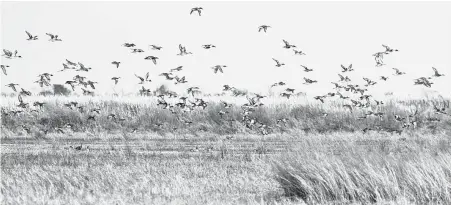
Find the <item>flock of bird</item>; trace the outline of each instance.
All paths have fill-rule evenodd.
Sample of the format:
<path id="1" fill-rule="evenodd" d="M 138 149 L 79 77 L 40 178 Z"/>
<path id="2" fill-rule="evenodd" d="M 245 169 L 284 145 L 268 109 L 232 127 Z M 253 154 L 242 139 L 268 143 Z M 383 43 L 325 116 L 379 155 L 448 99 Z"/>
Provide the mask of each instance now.
<path id="1" fill-rule="evenodd" d="M 351 112 L 358 108 L 371 108 L 383 105 L 382 101 L 377 100 L 367 93 L 372 86 L 392 78 L 388 76 L 380 76 L 379 80 L 363 78 L 366 84 L 362 85 L 354 84 L 347 74 L 354 71 L 353 64 L 347 66 L 341 65 L 341 73 L 338 73 L 339 81 L 331 82 L 334 86 L 333 91 L 313 98 L 324 104 L 326 99 L 334 97 L 343 100 L 343 107 Z M 180 113 L 192 112 L 196 109 L 205 109 L 209 103 L 199 97 L 201 92 L 200 88 L 195 86 L 188 86 L 185 95 L 169 91 L 158 95 L 157 102 L 158 106 L 177 116 L 180 122 L 188 126 L 193 122 L 184 117 Z M 265 135 L 271 132 L 272 127 L 258 120 L 252 113 L 259 107 L 264 106 L 261 100 L 267 96 L 253 93 L 246 96 L 248 102 L 242 105 L 241 122 L 248 128 Z M 62 64 L 63 68 L 57 72 L 66 72 L 71 70 L 79 73 L 64 83 L 74 91 L 79 86 L 85 95 L 93 95 L 97 83 L 81 75 L 85 72 L 89 72 L 92 68 L 87 66 L 80 62 L 76 62 L 66 59 Z M 13 110 L 8 113 L 1 112 L 5 115 L 16 115 L 29 107 L 29 103 L 25 102 L 23 96 L 30 96 L 31 92 L 23 88 L 19 91 L 15 82 L 5 85 L 18 93 L 18 106 L 24 110 Z M 173 82 L 177 85 L 188 83 L 186 77 L 179 75 L 183 69 L 182 65 L 160 74 L 166 80 Z M 101 110 L 97 108 L 85 110 L 84 106 L 73 101 L 64 105 L 68 109 L 75 109 L 81 112 L 89 112 L 87 122 L 96 120 L 96 114 L 100 114 Z M 415 117 L 419 112 L 415 112 L 405 117 L 393 114 L 396 121 L 402 123 L 402 128 L 417 127 Z M 377 67 L 385 66 L 383 59 L 387 56 L 399 51 L 386 45 L 382 45 L 386 50 L 373 54 Z M 433 68 L 433 76 L 414 79 L 414 85 L 422 85 L 430 88 L 434 83 L 432 79 L 445 76 Z M 151 90 L 144 87 L 146 83 L 152 82 L 149 72 L 142 76 L 135 74 L 139 84 L 143 86 L 138 92 L 143 95 L 151 95 Z M 41 87 L 50 86 L 53 74 L 49 73 L 41 73 L 35 82 Z M 271 87 L 283 87 L 283 91 L 280 96 L 288 98 L 295 93 L 295 89 L 287 87 L 285 82 L 280 81 L 271 85 Z M 233 104 L 222 101 L 222 109 L 217 113 L 221 118 L 233 122 L 232 118 L 226 119 Z M 286 40 L 282 40 L 283 44 L 280 49 L 292 49 L 295 55 L 308 56 L 302 50 L 296 50 L 297 46 L 290 43 Z M 133 43 L 127 42 L 121 45 L 133 54 L 146 52 Z M 17 50 L 13 52 L 3 49 L 3 56 L 7 59 L 21 59 L 26 58 L 19 55 Z M 373 111 L 368 111 L 357 119 L 365 119 L 372 116 L 382 119 L 385 113 Z M 117 123 L 127 120 L 111 112 L 106 118 Z M 372 130 L 384 130 L 390 132 L 402 132 L 398 129 L 386 128 L 364 128 L 363 133 Z M 445 114 L 449 104 L 444 104 L 442 108 L 434 104 L 434 109 L 437 114 Z M 189 51 L 180 43 L 178 56 L 194 55 Z M 215 73 L 223 73 L 228 65 L 217 65 L 210 68 Z M 223 85 L 223 91 L 236 95 L 238 89 L 229 85 Z M 62 41 L 58 35 L 47 33 L 50 42 L 57 43 Z M 286 118 L 275 119 L 276 126 L 285 126 L 290 120 Z M 143 58 L 156 65 L 160 59 L 156 56 L 150 55 Z M 74 127 L 70 123 L 54 129 L 59 133 L 64 133 L 64 129 Z M 394 78 L 407 74 L 396 68 L 392 68 Z M 271 26 L 263 25 L 258 27 L 258 32 L 270 32 Z M 203 7 L 196 7 L 191 9 L 190 15 L 197 13 L 200 17 Z M 318 81 L 305 77 L 303 84 L 307 85 L 318 83 Z M 39 40 L 38 36 L 26 31 L 29 41 Z M 305 73 L 314 72 L 314 69 L 301 64 L 301 67 Z M 163 47 L 156 45 L 149 45 L 149 49 L 159 52 Z M 283 62 L 273 58 L 276 67 L 286 66 Z M 110 63 L 119 70 L 123 62 L 115 61 Z M 120 82 L 121 77 L 115 76 L 111 78 L 115 86 Z M 10 65 L 1 65 L 3 73 L 6 76 Z M 33 106 L 40 108 L 44 107 L 45 102 L 34 102 Z M 217 47 L 213 44 L 202 45 L 203 49 L 212 49 Z M 168 102 L 167 98 L 178 98 L 178 102 L 172 103 Z M 22 125 L 23 129 L 30 133 L 30 127 Z M 156 123 L 155 127 L 163 127 L 163 123 Z M 346 93 L 357 95 L 346 96 Z M 323 113 L 325 117 L 329 113 Z M 32 108 L 31 112 L 37 111 Z"/>

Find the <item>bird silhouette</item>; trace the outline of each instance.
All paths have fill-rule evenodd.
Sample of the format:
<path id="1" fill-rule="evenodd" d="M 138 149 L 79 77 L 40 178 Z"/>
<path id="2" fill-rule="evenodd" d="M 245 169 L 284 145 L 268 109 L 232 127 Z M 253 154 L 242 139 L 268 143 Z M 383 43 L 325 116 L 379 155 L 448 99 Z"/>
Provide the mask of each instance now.
<path id="1" fill-rule="evenodd" d="M 118 81 L 119 81 L 120 77 L 113 77 L 110 79 L 115 81 L 115 85 L 117 85 Z"/>
<path id="2" fill-rule="evenodd" d="M 190 16 L 193 12 L 197 11 L 195 12 L 198 12 L 198 15 L 201 16 L 201 13 L 203 9 L 202 7 L 195 7 L 191 9 Z"/>
<path id="3" fill-rule="evenodd" d="M 171 69 L 170 72 L 172 72 L 181 71 L 183 67 L 184 66 L 178 66 L 178 67 Z"/>
<path id="4" fill-rule="evenodd" d="M 157 64 L 157 59 L 160 59 L 158 57 L 152 56 L 148 56 L 143 59 L 148 60 L 152 60 L 155 65 Z"/>
<path id="5" fill-rule="evenodd" d="M 46 35 L 47 35 L 50 37 L 49 41 L 55 42 L 56 41 L 63 41 L 57 37 L 59 36 L 57 35 L 55 35 L 50 33 L 46 33 Z"/>
<path id="6" fill-rule="evenodd" d="M 301 65 L 300 66 L 304 68 L 304 72 L 309 72 L 313 71 L 313 69 L 309 69 L 307 66 Z"/>
<path id="7" fill-rule="evenodd" d="M 25 40 L 38 40 L 38 36 L 34 36 L 27 31 L 25 31 L 28 36 L 28 39 Z"/>
<path id="8" fill-rule="evenodd" d="M 118 69 L 121 62 L 115 61 L 112 62 L 112 63 L 114 66 L 115 64 Z"/>
<path id="9" fill-rule="evenodd" d="M 207 45 L 202 45 L 203 48 L 206 49 L 216 48 L 216 46 L 212 44 L 205 44 Z"/>
<path id="10" fill-rule="evenodd" d="M 397 76 L 407 74 L 405 72 L 401 72 L 400 70 L 396 68 L 392 68 L 394 71 L 395 69 L 395 74 L 393 74 Z"/>
<path id="11" fill-rule="evenodd" d="M 154 45 L 150 45 L 148 46 L 152 47 L 153 50 L 160 50 L 163 48 L 160 46 Z"/>
<path id="12" fill-rule="evenodd" d="M 348 72 L 353 71 L 352 64 L 351 64 L 347 67 L 346 67 L 343 65 L 341 65 L 342 69 L 343 69 L 342 72 Z"/>
<path id="13" fill-rule="evenodd" d="M 294 48 L 297 46 L 289 44 L 289 42 L 285 40 L 283 40 L 284 44 L 285 44 L 283 48 L 290 49 L 290 48 Z"/>
<path id="14" fill-rule="evenodd" d="M 286 64 L 283 63 L 280 63 L 277 59 L 272 58 L 276 63 L 276 67 L 280 67 Z"/>
<path id="15" fill-rule="evenodd" d="M 11 83 L 9 84 L 7 84 L 6 87 L 10 87 L 14 92 L 17 92 L 17 90 L 15 86 L 18 86 L 20 84 Z"/>
<path id="16" fill-rule="evenodd" d="M 267 25 L 266 25 L 262 25 L 258 27 L 258 32 L 261 32 L 262 30 L 266 33 L 268 28 L 272 27 Z"/>
<path id="17" fill-rule="evenodd" d="M 223 72 L 223 68 L 228 66 L 224 65 L 217 65 L 212 67 L 211 67 L 214 71 L 214 73 L 217 73 L 219 70 L 222 74 Z"/>
<path id="18" fill-rule="evenodd" d="M 6 74 L 7 76 L 7 72 L 6 68 L 11 67 L 7 65 L 0 65 L 1 68 L 5 76 Z"/>
<path id="19" fill-rule="evenodd" d="M 444 74 L 440 74 L 436 68 L 432 67 L 432 68 L 434 72 L 434 73 L 433 77 L 437 77 L 446 76 Z"/>
<path id="20" fill-rule="evenodd" d="M 293 49 L 295 55 L 307 55 L 302 51 Z"/>
<path id="21" fill-rule="evenodd" d="M 179 43 L 179 47 L 180 53 L 178 55 L 182 56 L 184 55 L 193 54 L 191 52 L 187 52 L 186 49 L 186 47 L 185 47 L 180 44 Z"/>

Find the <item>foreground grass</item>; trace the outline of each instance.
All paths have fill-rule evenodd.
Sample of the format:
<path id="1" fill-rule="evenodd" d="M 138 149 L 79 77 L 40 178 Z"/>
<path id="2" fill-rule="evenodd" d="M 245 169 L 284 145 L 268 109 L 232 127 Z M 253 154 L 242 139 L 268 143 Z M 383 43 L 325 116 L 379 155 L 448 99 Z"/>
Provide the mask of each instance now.
<path id="1" fill-rule="evenodd" d="M 205 138 L 174 141 L 162 136 L 154 135 L 147 137 L 139 136 L 119 137 L 121 135 L 97 138 L 78 133 L 71 140 L 62 135 L 55 135 L 47 139 L 28 139 L 27 144 L 18 140 L 2 140 L 1 176 L 1 204 L 8 204 L 272 204 L 446 204 L 450 201 L 451 177 L 451 141 L 449 133 L 427 134 L 404 133 L 400 135 L 387 135 L 375 132 L 365 134 L 340 132 L 325 134 L 271 135 L 264 138 L 257 135 L 237 135 L 233 139 L 205 137 Z M 195 143 L 199 145 L 200 151 L 192 152 L 176 143 Z M 69 145 L 78 145 L 81 141 L 84 146 L 91 146 L 89 150 L 78 151 L 67 149 Z M 176 152 L 154 151 L 162 147 L 174 147 Z M 277 147 L 281 148 L 281 143 L 287 146 L 284 151 L 270 152 Z M 95 140 L 100 140 L 108 145 L 96 146 Z M 203 149 L 212 145 L 213 151 L 208 153 Z M 159 140 L 159 143 L 149 142 L 150 139 Z"/>

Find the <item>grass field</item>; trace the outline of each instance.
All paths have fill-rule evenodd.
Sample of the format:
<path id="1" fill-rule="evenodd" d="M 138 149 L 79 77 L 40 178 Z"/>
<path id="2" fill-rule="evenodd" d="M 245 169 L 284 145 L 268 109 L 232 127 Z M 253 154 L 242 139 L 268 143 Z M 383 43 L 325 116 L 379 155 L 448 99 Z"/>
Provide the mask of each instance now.
<path id="1" fill-rule="evenodd" d="M 339 101 L 320 104 L 300 97 L 287 100 L 276 98 L 264 99 L 265 106 L 257 109 L 252 116 L 268 125 L 271 131 L 264 135 L 243 125 L 239 105 L 246 102 L 245 98 L 220 98 L 234 105 L 225 116 L 221 117 L 216 113 L 223 108 L 218 97 L 203 98 L 209 103 L 207 108 L 174 115 L 157 107 L 155 98 L 133 97 L 122 98 L 114 97 L 50 97 L 32 96 L 23 99 L 32 105 L 34 101 L 46 102 L 42 109 L 30 107 L 17 114 L 2 114 L 1 146 L 1 204 L 304 204 L 449 204 L 451 197 L 451 116 L 443 114 L 436 114 L 431 105 L 450 101 L 440 99 L 418 100 L 387 100 L 384 105 L 363 109 L 355 109 L 351 114 Z M 17 110 L 17 97 L 2 97 L 2 113 Z M 418 124 L 403 128 L 403 124 L 394 119 L 394 113 Z M 369 110 L 387 113 L 381 118 L 371 116 L 365 119 L 357 119 Z M 84 106 L 85 112 L 62 106 L 69 101 L 75 101 Z M 90 108 L 100 108 L 100 114 L 95 114 L 97 121 L 87 121 Z M 107 115 L 112 113 L 124 117 L 124 121 L 118 122 L 107 119 Z M 178 118 L 190 119 L 193 123 L 189 125 L 178 122 Z M 281 125 L 275 122 L 280 118 L 288 118 L 288 123 Z M 69 147 L 83 145 L 80 151 Z M 363 128 L 374 128 L 364 133 Z M 416 109 L 418 114 L 410 118 Z M 401 132 L 389 132 L 390 128 Z M 22 125 L 28 126 L 30 130 L 25 130 Z"/>

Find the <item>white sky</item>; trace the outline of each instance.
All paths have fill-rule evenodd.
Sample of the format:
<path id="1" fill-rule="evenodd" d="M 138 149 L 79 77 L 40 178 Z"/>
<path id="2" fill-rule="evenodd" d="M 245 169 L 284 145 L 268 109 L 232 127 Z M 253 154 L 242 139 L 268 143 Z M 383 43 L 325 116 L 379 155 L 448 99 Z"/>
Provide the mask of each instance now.
<path id="1" fill-rule="evenodd" d="M 220 92 L 224 84 L 267 94 L 269 85 L 283 80 L 289 87 L 312 94 L 324 94 L 332 90 L 333 86 L 330 82 L 339 80 L 337 74 L 341 72 L 340 64 L 348 65 L 352 63 L 355 71 L 348 76 L 357 83 L 363 84 L 362 76 L 379 81 L 379 75 L 390 76 L 389 81 L 379 83 L 371 89 L 375 94 L 393 91 L 395 95 L 420 94 L 428 90 L 435 90 L 447 96 L 451 95 L 451 2 L 426 3 L 416 2 L 316 2 L 250 2 L 246 3 L 232 2 L 182 2 L 178 3 L 134 2 L 1 2 L 1 49 L 18 50 L 23 59 L 1 59 L 3 64 L 9 65 L 8 76 L 1 75 L 1 92 L 11 92 L 3 85 L 14 82 L 35 93 L 41 89 L 34 83 L 39 73 L 48 72 L 55 74 L 52 83 L 63 83 L 76 75 L 75 71 L 58 72 L 66 58 L 93 68 L 89 73 L 77 72 L 89 79 L 100 83 L 96 92 L 136 92 L 141 86 L 134 74 L 143 75 L 150 71 L 152 82 L 144 86 L 152 89 L 164 82 L 174 88 L 174 84 L 164 80 L 159 74 L 183 64 L 185 70 L 181 72 L 189 82 L 174 89 L 180 91 L 190 86 L 198 86 L 206 92 Z M 431 67 L 435 67 L 447 76 L 435 80 L 432 89 L 413 85 L 413 78 L 433 75 Z M 385 66 L 376 68 L 373 54 L 383 50 L 382 43 L 401 50 L 384 58 Z M 287 40 L 305 52 L 307 56 L 295 56 L 293 51 L 284 49 L 282 39 Z M 125 42 L 134 43 L 146 53 L 132 54 L 129 49 L 121 46 Z M 223 74 L 213 74 L 211 67 L 219 64 L 228 66 Z M 179 43 L 183 45 L 194 55 L 177 56 Z M 62 42 L 49 42 L 45 32 L 58 34 Z M 202 16 L 189 15 L 190 9 L 199 6 L 204 8 Z M 320 81 L 315 85 L 303 85 L 303 76 Z M 143 59 L 149 55 L 160 57 L 157 65 Z M 39 37 L 39 41 L 27 41 L 26 30 Z M 267 33 L 258 33 L 258 27 L 263 24 L 270 25 Z M 393 66 L 405 72 L 405 76 L 393 76 Z M 161 51 L 148 50 L 151 43 L 164 47 Z M 213 44 L 218 47 L 207 51 L 202 48 L 202 44 Z M 117 86 L 109 79 L 114 76 L 123 76 Z M 301 64 L 313 68 L 314 72 L 306 73 L 302 71 Z M 278 59 L 287 66 L 277 68 L 272 58 Z M 111 61 L 122 61 L 120 68 L 116 69 Z"/>

